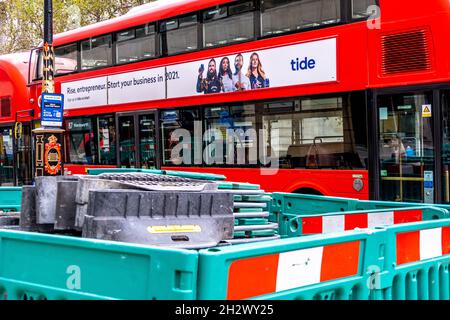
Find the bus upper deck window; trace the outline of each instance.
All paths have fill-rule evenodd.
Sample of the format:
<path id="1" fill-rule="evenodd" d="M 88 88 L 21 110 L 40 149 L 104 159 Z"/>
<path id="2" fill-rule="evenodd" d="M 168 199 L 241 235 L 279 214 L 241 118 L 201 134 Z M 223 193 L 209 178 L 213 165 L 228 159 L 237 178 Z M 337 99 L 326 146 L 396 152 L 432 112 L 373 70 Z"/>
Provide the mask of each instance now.
<path id="1" fill-rule="evenodd" d="M 69 73 L 77 71 L 78 61 L 78 48 L 76 43 L 56 48 L 55 49 L 55 75 L 60 75 Z"/>
<path id="2" fill-rule="evenodd" d="M 378 5 L 376 0 L 352 0 L 352 18 L 355 19 L 361 18 L 365 18 L 369 17 L 372 13 L 369 12 L 369 8 L 374 5 Z"/>
<path id="3" fill-rule="evenodd" d="M 249 1 L 243 3 L 208 9 L 203 12 L 204 30 L 204 47 L 211 47 L 229 44 L 232 43 L 252 40 L 254 37 L 254 25 L 253 2 Z"/>
<path id="4" fill-rule="evenodd" d="M 117 64 L 128 63 L 152 58 L 157 56 L 155 25 L 146 25 L 144 26 L 118 32 L 116 35 L 117 42 L 116 46 L 117 54 Z"/>
<path id="5" fill-rule="evenodd" d="M 189 16 L 182 18 L 179 19 L 179 26 L 180 28 L 189 26 L 197 24 L 197 15 L 192 15 L 190 16 Z"/>
<path id="6" fill-rule="evenodd" d="M 43 56 L 42 49 L 34 48 L 31 52 L 29 75 L 29 82 L 40 80 L 42 79 L 43 75 L 42 67 L 43 63 Z"/>
<path id="7" fill-rule="evenodd" d="M 197 15 L 190 15 L 185 17 L 165 21 L 160 24 L 160 31 L 164 34 L 163 41 L 164 51 L 169 55 L 186 52 L 192 51 L 198 49 L 198 19 Z"/>
<path id="8" fill-rule="evenodd" d="M 341 15 L 341 0 L 263 0 L 261 6 L 262 36 L 268 36 L 275 35 L 298 30 L 323 26 L 339 22 Z"/>
<path id="9" fill-rule="evenodd" d="M 81 69 L 84 70 L 111 65 L 112 63 L 112 39 L 111 35 L 106 35 L 98 37 L 89 39 L 81 42 Z"/>

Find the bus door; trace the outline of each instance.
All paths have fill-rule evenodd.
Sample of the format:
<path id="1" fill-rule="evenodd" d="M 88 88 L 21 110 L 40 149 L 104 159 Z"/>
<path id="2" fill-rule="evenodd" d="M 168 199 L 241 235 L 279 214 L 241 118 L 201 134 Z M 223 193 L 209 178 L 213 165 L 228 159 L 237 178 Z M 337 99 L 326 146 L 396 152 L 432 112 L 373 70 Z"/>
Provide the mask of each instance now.
<path id="1" fill-rule="evenodd" d="M 15 181 L 14 178 L 14 164 L 13 127 L 1 127 L 0 130 L 0 186 L 14 186 Z"/>
<path id="2" fill-rule="evenodd" d="M 14 129 L 14 152 L 16 172 L 16 185 L 32 185 L 32 150 L 31 139 L 32 141 L 31 132 L 31 123 L 17 123 Z"/>
<path id="3" fill-rule="evenodd" d="M 148 112 L 146 113 L 136 113 L 118 114 L 117 117 L 119 136 L 119 145 L 118 152 L 119 166 L 123 168 L 138 168 L 149 169 L 157 167 L 157 157 L 156 153 L 157 149 L 156 142 L 157 142 L 156 131 L 156 112 Z"/>
<path id="4" fill-rule="evenodd" d="M 434 182 L 435 172 L 435 163 L 433 129 L 433 118 L 435 109 L 432 103 L 432 92 L 383 95 L 377 96 L 379 165 L 379 192 L 381 200 L 392 201 L 415 202 L 433 203 L 435 199 L 435 186 Z"/>

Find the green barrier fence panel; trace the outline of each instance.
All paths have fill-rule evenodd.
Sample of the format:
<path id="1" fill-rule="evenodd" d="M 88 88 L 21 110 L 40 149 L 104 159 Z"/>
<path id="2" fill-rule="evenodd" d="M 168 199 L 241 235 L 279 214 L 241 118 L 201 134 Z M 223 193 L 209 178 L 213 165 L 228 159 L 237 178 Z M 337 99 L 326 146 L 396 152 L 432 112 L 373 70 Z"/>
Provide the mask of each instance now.
<path id="1" fill-rule="evenodd" d="M 86 172 L 90 175 L 98 175 L 104 173 L 125 173 L 136 172 L 158 174 L 162 174 L 175 176 L 194 179 L 208 180 L 217 181 L 225 180 L 226 178 L 225 176 L 221 175 L 206 173 L 202 173 L 182 171 L 159 170 L 153 169 L 126 168 L 89 168 Z"/>
<path id="2" fill-rule="evenodd" d="M 385 228 L 385 270 L 375 279 L 376 287 L 374 299 L 393 300 L 450 300 L 450 279 L 449 275 L 450 257 L 450 219 L 435 221 L 429 221 L 417 223 L 411 223 Z"/>
<path id="3" fill-rule="evenodd" d="M 16 212 L 20 211 L 21 206 L 22 192 L 22 188 L 20 187 L 0 187 L 0 211 L 16 211 Z"/>
<path id="4" fill-rule="evenodd" d="M 199 274 L 198 295 L 199 299 L 270 299 L 323 300 L 335 299 L 406 300 L 450 300 L 450 219 L 408 223 L 393 226 L 331 234 L 278 240 L 269 242 L 203 250 L 199 253 Z"/>
<path id="5" fill-rule="evenodd" d="M 142 172 L 158 174 L 164 174 L 164 171 L 160 170 L 132 168 L 88 168 L 86 172 L 90 175 L 99 175 L 105 173 L 123 173 Z"/>
<path id="6" fill-rule="evenodd" d="M 214 248 L 199 251 L 198 299 L 204 300 L 217 299 L 285 299 L 316 300 L 339 299 L 346 300 L 351 299 L 362 300 L 371 298 L 371 288 L 369 284 L 372 274 L 367 271 L 369 266 L 377 265 L 381 268 L 378 254 L 382 236 L 378 230 L 367 232 L 361 230 L 329 235 L 314 235 L 309 237 L 293 238 Z"/>
<path id="7" fill-rule="evenodd" d="M 353 211 L 347 212 L 337 212 L 331 213 L 310 215 L 296 214 L 285 214 L 281 213 L 279 216 L 279 234 L 283 237 L 290 237 L 348 231 L 357 228 L 369 228 L 414 222 L 418 222 L 430 220 L 446 219 L 450 218 L 450 212 L 444 209 L 427 206 L 417 207 L 392 208 L 386 209 Z"/>
<path id="8" fill-rule="evenodd" d="M 394 226 L 260 242 L 195 251 L 170 249 L 113 242 L 22 232 L 0 231 L 0 298 L 34 300 L 49 299 L 229 299 L 362 300 L 394 299 L 399 300 L 432 299 L 450 299 L 450 219 L 409 223 Z"/>
<path id="9" fill-rule="evenodd" d="M 330 197 L 287 193 L 272 193 L 273 200 L 271 206 L 271 211 L 277 217 L 280 213 L 289 214 L 300 214 L 304 215 L 311 214 L 321 214 L 333 212 L 341 212 L 384 209 L 407 208 L 405 207 L 425 206 L 441 208 L 450 211 L 450 205 L 417 203 L 395 202 L 365 200 L 361 200 L 349 198 Z"/>
<path id="10" fill-rule="evenodd" d="M 176 171 L 164 170 L 165 174 L 169 175 L 182 177 L 187 178 L 204 180 L 219 181 L 225 180 L 227 178 L 223 175 L 214 174 L 208 173 L 200 173 L 192 172 L 180 171 Z"/>
<path id="11" fill-rule="evenodd" d="M 355 208 L 354 206 L 354 210 L 380 209 L 387 208 L 388 208 L 410 207 L 415 206 L 428 206 L 440 208 L 450 211 L 450 205 L 440 204 L 413 203 L 403 202 L 398 202 L 376 201 L 371 201 L 366 200 L 362 201 L 358 201 L 354 202 Z"/>
<path id="12" fill-rule="evenodd" d="M 275 213 L 287 213 L 318 214 L 343 211 L 351 211 L 356 206 L 355 203 L 359 200 L 347 198 L 330 197 L 310 195 L 283 193 L 272 193 L 273 200 L 272 205 L 272 211 Z"/>
<path id="13" fill-rule="evenodd" d="M 260 185 L 252 184 L 248 183 L 244 183 L 230 182 L 225 181 L 217 183 L 219 184 L 219 189 L 229 189 L 248 190 L 256 190 L 260 189 Z"/>
<path id="14" fill-rule="evenodd" d="M 174 299 L 178 300 L 195 299 L 198 263 L 198 253 L 193 251 L 163 248 L 79 238 L 13 231 L 0 231 L 0 296 L 9 299 L 148 299 Z"/>

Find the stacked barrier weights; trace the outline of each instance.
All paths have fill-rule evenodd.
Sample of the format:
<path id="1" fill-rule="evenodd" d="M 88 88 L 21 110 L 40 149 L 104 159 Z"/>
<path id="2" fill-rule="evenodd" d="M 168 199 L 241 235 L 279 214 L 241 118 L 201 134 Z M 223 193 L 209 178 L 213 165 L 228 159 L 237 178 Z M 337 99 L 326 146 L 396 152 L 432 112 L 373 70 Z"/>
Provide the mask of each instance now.
<path id="1" fill-rule="evenodd" d="M 278 239 L 278 223 L 269 222 L 269 216 L 270 214 L 268 210 L 272 197 L 260 189 L 258 185 L 241 183 L 219 182 L 219 188 L 224 192 L 229 192 L 234 194 L 234 239 L 226 242 L 233 244 L 245 243 Z"/>
<path id="2" fill-rule="evenodd" d="M 104 174 L 97 176 L 49 177 L 37 177 L 35 187 L 28 186 L 23 188 L 21 220 L 21 230 L 78 235 L 89 238 L 192 249 L 214 247 L 225 240 L 233 238 L 233 195 L 229 193 L 219 192 L 216 183 L 170 176 L 142 173 L 129 173 L 125 174 Z"/>
<path id="3" fill-rule="evenodd" d="M 75 193 L 73 188 L 79 179 L 75 177 L 57 176 L 59 177 L 40 177 L 36 178 L 35 186 L 23 186 L 22 191 L 22 201 L 20 219 L 20 229 L 24 231 L 48 233 L 57 233 L 70 235 L 74 233 L 74 226 L 70 222 L 75 214 L 73 201 Z"/>

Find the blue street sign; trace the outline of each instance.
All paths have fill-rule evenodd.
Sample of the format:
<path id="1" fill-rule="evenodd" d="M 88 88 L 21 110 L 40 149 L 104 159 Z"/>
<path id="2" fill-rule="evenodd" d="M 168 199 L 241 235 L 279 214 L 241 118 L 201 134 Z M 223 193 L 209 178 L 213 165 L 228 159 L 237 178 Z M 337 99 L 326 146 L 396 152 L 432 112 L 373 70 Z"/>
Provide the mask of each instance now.
<path id="1" fill-rule="evenodd" d="M 48 93 L 42 93 L 41 114 L 41 125 L 43 126 L 62 127 L 63 117 L 64 99 L 64 95 L 60 94 Z"/>

